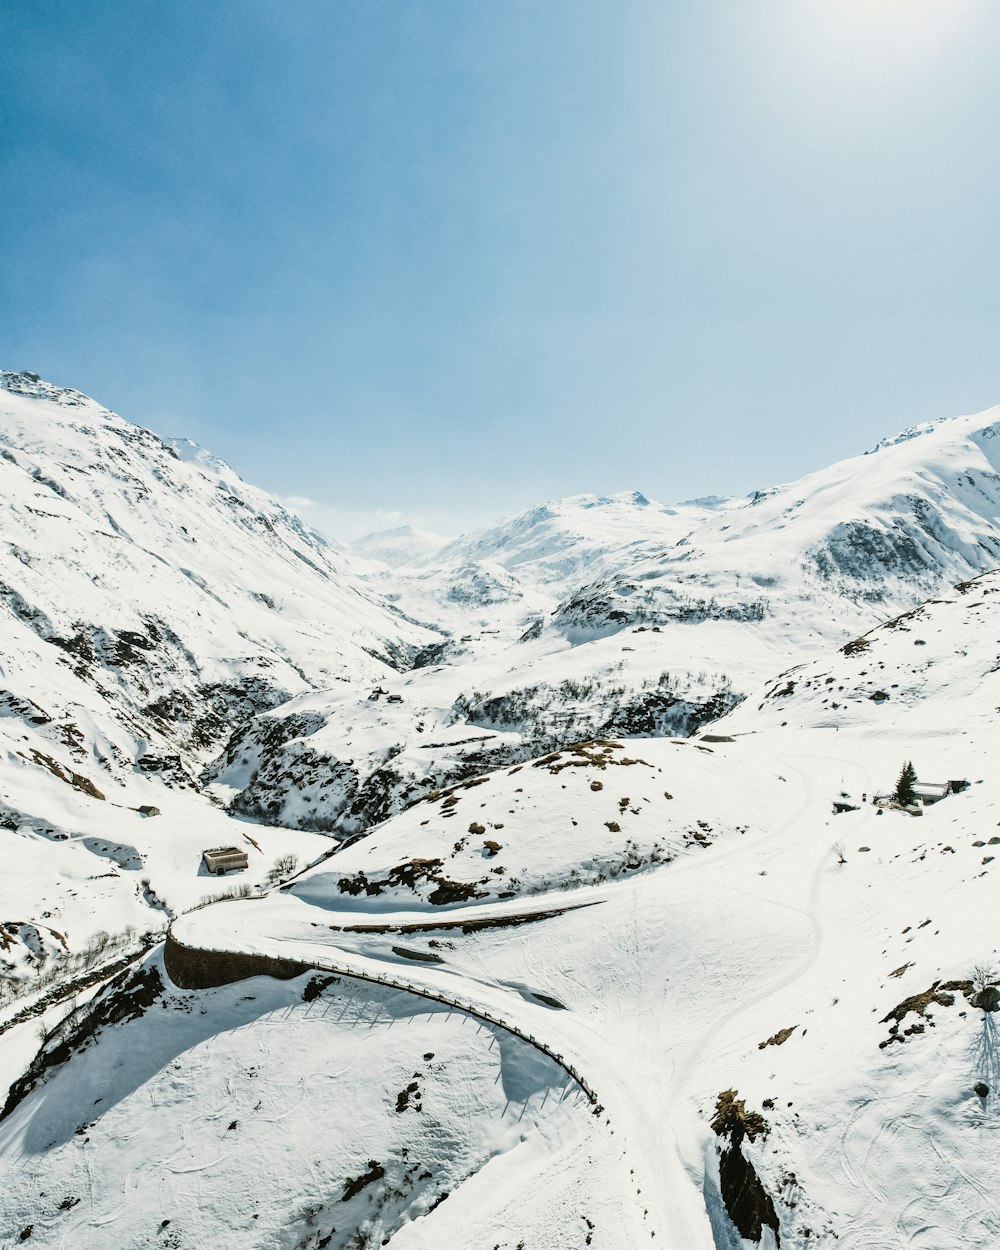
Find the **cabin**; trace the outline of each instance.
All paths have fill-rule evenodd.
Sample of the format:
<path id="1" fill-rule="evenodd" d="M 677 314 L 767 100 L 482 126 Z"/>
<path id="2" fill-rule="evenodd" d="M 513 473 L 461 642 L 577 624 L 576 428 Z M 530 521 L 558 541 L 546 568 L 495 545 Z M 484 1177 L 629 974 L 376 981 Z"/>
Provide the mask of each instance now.
<path id="1" fill-rule="evenodd" d="M 912 787 L 914 801 L 906 810 L 913 814 L 919 814 L 923 807 L 930 806 L 953 794 L 958 794 L 969 788 L 970 783 L 966 780 L 957 780 L 953 779 L 946 782 L 936 783 L 916 781 Z M 894 793 L 874 794 L 872 802 L 879 807 L 899 806 Z"/>
<path id="2" fill-rule="evenodd" d="M 207 872 L 217 875 L 221 875 L 231 870 L 242 870 L 248 867 L 248 856 L 246 852 L 236 847 L 231 846 L 207 849 L 203 851 L 202 862 Z"/>
<path id="3" fill-rule="evenodd" d="M 925 806 L 931 805 L 938 802 L 947 796 L 950 792 L 948 783 L 918 782 L 913 782 L 912 791 L 915 799 Z"/>
<path id="4" fill-rule="evenodd" d="M 953 780 L 941 783 L 916 782 L 912 785 L 915 798 L 926 806 L 931 805 L 950 795 L 960 793 L 969 788 L 969 782 L 965 780 Z"/>

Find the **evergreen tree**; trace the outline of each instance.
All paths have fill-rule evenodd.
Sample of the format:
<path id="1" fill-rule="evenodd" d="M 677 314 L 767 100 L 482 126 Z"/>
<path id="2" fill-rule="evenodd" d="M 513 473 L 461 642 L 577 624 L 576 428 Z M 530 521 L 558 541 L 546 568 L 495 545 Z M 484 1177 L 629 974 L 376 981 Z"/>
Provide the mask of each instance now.
<path id="1" fill-rule="evenodd" d="M 909 805 L 913 803 L 915 797 L 913 787 L 918 778 L 911 761 L 906 761 L 903 766 L 896 784 L 895 797 L 898 802 L 904 805 Z"/>

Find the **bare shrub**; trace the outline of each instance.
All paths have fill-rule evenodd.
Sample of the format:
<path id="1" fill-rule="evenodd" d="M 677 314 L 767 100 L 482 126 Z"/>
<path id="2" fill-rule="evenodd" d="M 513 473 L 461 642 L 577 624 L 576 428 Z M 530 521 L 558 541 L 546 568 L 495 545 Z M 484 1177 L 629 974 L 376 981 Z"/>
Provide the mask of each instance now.
<path id="1" fill-rule="evenodd" d="M 1000 984 L 1000 972 L 995 966 L 982 963 L 978 963 L 971 969 L 970 978 L 973 989 L 976 993 L 980 993 L 989 988 Z"/>

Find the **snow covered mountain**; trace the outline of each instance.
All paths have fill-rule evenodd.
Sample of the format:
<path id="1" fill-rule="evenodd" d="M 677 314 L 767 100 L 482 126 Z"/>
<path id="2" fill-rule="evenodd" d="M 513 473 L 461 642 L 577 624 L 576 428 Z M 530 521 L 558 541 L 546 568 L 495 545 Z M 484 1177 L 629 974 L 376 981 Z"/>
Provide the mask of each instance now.
<path id="1" fill-rule="evenodd" d="M 0 550 L 0 596 L 6 621 L 4 657 L 11 696 L 39 705 L 34 719 L 45 715 L 99 756 L 98 766 L 119 775 L 141 756 L 183 751 L 189 770 L 218 750 L 241 717 L 307 689 L 370 678 L 405 665 L 434 635 L 411 624 L 358 583 L 345 559 L 272 498 L 243 482 L 222 462 L 188 445 L 182 453 L 150 432 L 130 424 L 78 393 L 53 387 L 29 375 L 2 374 L 0 392 L 0 476 L 5 542 Z M 95 724 L 70 729 L 76 703 Z"/>
<path id="2" fill-rule="evenodd" d="M 996 412 L 938 422 L 884 441 L 875 451 L 742 501 L 714 500 L 667 508 L 639 496 L 581 497 L 545 505 L 509 522 L 452 543 L 433 560 L 375 575 L 371 583 L 415 618 L 436 623 L 449 636 L 420 655 L 415 671 L 372 690 L 371 703 L 360 708 L 351 697 L 307 694 L 255 719 L 234 737 L 214 774 L 239 812 L 288 824 L 356 834 L 431 789 L 577 740 L 617 734 L 689 734 L 729 710 L 768 674 L 843 641 L 960 579 L 975 575 L 1000 561 L 1000 426 Z"/>
<path id="3" fill-rule="evenodd" d="M 406 534 L 375 541 L 359 566 L 201 448 L 163 439 L 31 374 L 4 374 L 0 402 L 0 840 L 0 1245 L 343 1248 L 371 1246 L 630 1250 L 649 1241 L 706 1250 L 996 1247 L 1000 1068 L 992 1003 L 1000 1001 L 993 875 L 1000 842 L 996 710 L 1000 705 L 1000 413 L 933 423 L 884 440 L 873 452 L 746 500 L 703 500 L 668 508 L 636 495 L 556 501 L 436 551 Z M 915 811 L 870 801 L 889 791 L 907 759 L 937 803 Z M 198 865 L 204 848 L 244 848 L 250 865 L 229 893 Z"/>
<path id="4" fill-rule="evenodd" d="M 105 700 L 111 715 L 159 742 L 167 741 L 196 753 L 219 744 L 244 709 L 277 703 L 293 693 L 406 666 L 412 654 L 434 636 L 404 620 L 356 581 L 345 559 L 267 494 L 244 483 L 222 462 L 188 446 L 183 455 L 152 433 L 130 424 L 76 392 L 58 389 L 27 375 L 3 374 L 0 395 L 0 466 L 5 543 L 0 554 L 0 590 L 9 628 L 26 653 L 24 664 L 42 673 L 37 657 L 62 660 L 55 670 L 71 676 Z"/>
<path id="5" fill-rule="evenodd" d="M 847 629 L 871 620 L 873 607 L 890 614 L 942 585 L 995 566 L 1000 555 L 1000 409 L 981 414 L 928 423 L 882 441 L 872 452 L 841 462 L 795 482 L 756 493 L 741 506 L 710 519 L 684 539 L 582 589 L 561 603 L 550 626 L 568 635 L 638 623 L 664 625 L 708 621 L 778 621 L 787 629 L 807 606 L 813 628 L 831 610 Z"/>
<path id="6" fill-rule="evenodd" d="M 504 522 L 461 537 L 444 547 L 436 557 L 438 562 L 472 563 L 487 562 L 498 563 L 525 581 L 569 587 L 590 580 L 594 574 L 622 566 L 630 550 L 645 543 L 672 545 L 716 514 L 737 505 L 739 501 L 723 499 L 666 506 L 650 500 L 639 491 L 609 496 L 580 495 L 548 502 Z"/>
<path id="7" fill-rule="evenodd" d="M 0 374 L 0 818 L 7 847 L 0 907 L 0 963 L 20 974 L 50 948 L 76 956 L 100 933 L 163 926 L 162 897 L 175 907 L 195 902 L 207 890 L 196 869 L 205 837 L 245 841 L 199 792 L 201 769 L 220 752 L 240 723 L 304 690 L 372 683 L 403 666 L 436 635 L 405 620 L 354 577 L 348 562 L 267 494 L 245 483 L 223 463 L 190 444 L 168 443 L 74 391 L 57 388 L 30 374 Z M 258 836 L 251 876 L 263 880 L 274 855 L 302 853 L 313 839 Z M 160 809 L 160 820 L 144 818 L 139 808 Z"/>
<path id="8" fill-rule="evenodd" d="M 351 552 L 367 560 L 378 561 L 392 567 L 396 567 L 430 559 L 446 544 L 446 539 L 429 531 L 415 529 L 408 525 L 370 533 L 351 543 Z"/>

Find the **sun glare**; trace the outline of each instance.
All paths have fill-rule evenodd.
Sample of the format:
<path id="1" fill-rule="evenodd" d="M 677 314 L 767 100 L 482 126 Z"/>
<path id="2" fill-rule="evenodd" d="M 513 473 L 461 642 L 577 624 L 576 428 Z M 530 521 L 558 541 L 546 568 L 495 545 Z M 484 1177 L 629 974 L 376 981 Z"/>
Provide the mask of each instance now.
<path id="1" fill-rule="evenodd" d="M 937 45 L 962 31 L 970 19 L 983 8 L 980 0 L 831 0 L 821 6 L 829 23 L 843 24 L 846 33 L 856 38 L 888 41 L 893 45 Z"/>
<path id="2" fill-rule="evenodd" d="M 783 0 L 780 25 L 774 29 L 785 72 L 809 82 L 813 91 L 825 83 L 839 93 L 869 87 L 883 93 L 908 83 L 917 87 L 921 71 L 943 58 L 953 56 L 957 44 L 974 38 L 976 25 L 988 12 L 982 0 Z"/>

